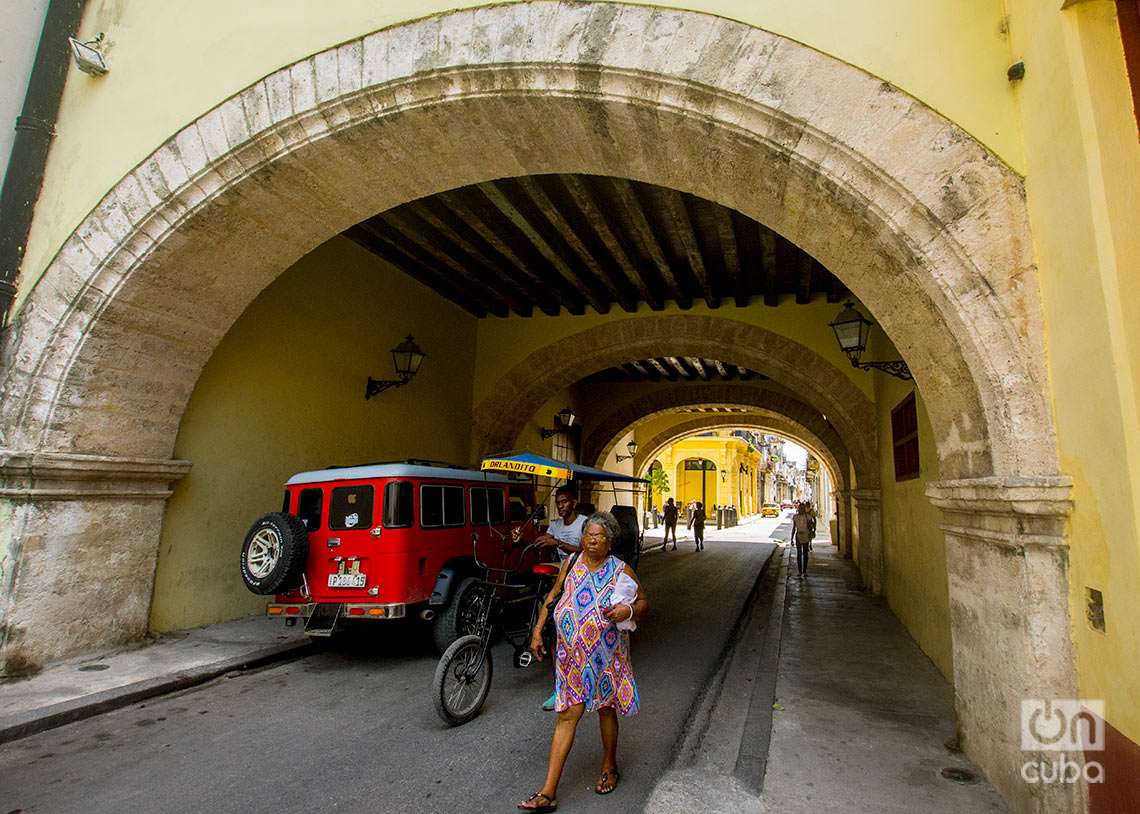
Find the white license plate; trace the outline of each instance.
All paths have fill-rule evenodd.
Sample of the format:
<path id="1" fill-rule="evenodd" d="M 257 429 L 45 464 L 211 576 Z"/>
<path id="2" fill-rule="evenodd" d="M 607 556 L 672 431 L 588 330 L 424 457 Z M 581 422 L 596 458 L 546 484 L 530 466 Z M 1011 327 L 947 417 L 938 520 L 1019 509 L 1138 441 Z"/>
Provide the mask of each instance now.
<path id="1" fill-rule="evenodd" d="M 366 575 L 362 573 L 349 573 L 345 574 L 328 574 L 328 588 L 363 588 L 366 584 Z"/>

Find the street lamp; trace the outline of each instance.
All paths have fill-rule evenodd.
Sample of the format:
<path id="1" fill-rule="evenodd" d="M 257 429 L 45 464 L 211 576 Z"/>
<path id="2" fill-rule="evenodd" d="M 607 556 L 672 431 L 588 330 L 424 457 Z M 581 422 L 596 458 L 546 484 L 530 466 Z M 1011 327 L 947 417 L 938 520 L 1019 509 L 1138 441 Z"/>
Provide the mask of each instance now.
<path id="1" fill-rule="evenodd" d="M 568 407 L 559 411 L 554 418 L 554 428 L 550 429 L 544 428 L 540 428 L 540 434 L 542 439 L 547 439 L 561 432 L 571 429 L 577 418 L 575 413 Z"/>
<path id="2" fill-rule="evenodd" d="M 629 455 L 624 456 L 622 455 L 615 455 L 616 462 L 620 462 L 633 459 L 636 455 L 639 446 L 635 440 L 630 440 L 626 446 Z"/>
<path id="3" fill-rule="evenodd" d="M 843 352 L 847 355 L 853 367 L 864 370 L 876 369 L 904 380 L 912 380 L 913 376 L 905 362 L 900 360 L 877 362 L 862 362 L 860 358 L 863 352 L 867 349 L 870 329 L 873 323 L 862 315 L 849 300 L 833 322 L 829 323 Z"/>
<path id="4" fill-rule="evenodd" d="M 369 377 L 366 389 L 366 401 L 388 389 L 405 385 L 415 376 L 422 362 L 426 355 L 415 342 L 412 336 L 408 335 L 405 340 L 390 350 L 394 367 L 398 378 L 391 380 L 379 380 Z"/>

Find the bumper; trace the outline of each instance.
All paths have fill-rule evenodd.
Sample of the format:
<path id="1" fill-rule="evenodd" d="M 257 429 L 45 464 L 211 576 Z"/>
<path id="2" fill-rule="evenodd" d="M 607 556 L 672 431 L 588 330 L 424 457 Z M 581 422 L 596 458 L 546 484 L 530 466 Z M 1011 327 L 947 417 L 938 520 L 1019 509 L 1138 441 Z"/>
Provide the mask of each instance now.
<path id="1" fill-rule="evenodd" d="M 341 619 L 397 619 L 405 617 L 407 605 L 400 603 L 381 604 L 371 603 L 339 603 L 340 610 L 337 616 Z M 267 606 L 266 615 L 272 617 L 308 619 L 321 605 L 326 612 L 333 609 L 338 603 L 272 603 Z"/>

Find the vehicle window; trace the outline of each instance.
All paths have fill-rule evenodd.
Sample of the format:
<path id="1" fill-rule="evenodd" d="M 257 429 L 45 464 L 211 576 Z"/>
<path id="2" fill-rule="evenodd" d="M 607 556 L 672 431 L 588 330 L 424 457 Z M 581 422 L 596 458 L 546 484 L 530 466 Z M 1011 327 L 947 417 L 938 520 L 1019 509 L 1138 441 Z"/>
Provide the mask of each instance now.
<path id="1" fill-rule="evenodd" d="M 411 482 L 405 481 L 394 481 L 388 483 L 385 488 L 382 525 L 391 528 L 410 527 L 413 522 L 413 487 Z"/>
<path id="2" fill-rule="evenodd" d="M 301 491 L 298 501 L 297 515 L 305 524 L 307 530 L 311 532 L 320 529 L 323 500 L 323 491 L 319 489 L 306 489 Z"/>
<path id="3" fill-rule="evenodd" d="M 503 493 L 501 489 L 474 487 L 471 491 L 471 519 L 473 525 L 501 524 L 505 519 Z"/>
<path id="4" fill-rule="evenodd" d="M 465 526 L 463 486 L 422 485 L 420 498 L 421 526 L 426 528 Z"/>
<path id="5" fill-rule="evenodd" d="M 281 508 L 282 513 L 289 513 L 290 505 L 290 494 L 288 490 L 285 490 L 283 500 L 282 510 Z"/>
<path id="6" fill-rule="evenodd" d="M 373 487 L 369 485 L 334 487 L 331 492 L 329 514 L 329 530 L 369 529 L 372 527 L 373 498 L 374 492 Z"/>
<path id="7" fill-rule="evenodd" d="M 528 495 L 524 490 L 516 488 L 511 488 L 509 499 L 510 505 L 509 514 L 511 522 L 524 522 L 530 517 L 531 509 L 530 501 L 527 499 Z"/>

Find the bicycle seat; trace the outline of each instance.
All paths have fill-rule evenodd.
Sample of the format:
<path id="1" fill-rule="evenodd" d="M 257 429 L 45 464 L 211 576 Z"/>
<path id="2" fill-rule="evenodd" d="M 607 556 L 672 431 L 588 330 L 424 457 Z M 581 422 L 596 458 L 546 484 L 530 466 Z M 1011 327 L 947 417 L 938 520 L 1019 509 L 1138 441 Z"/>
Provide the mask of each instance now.
<path id="1" fill-rule="evenodd" d="M 532 567 L 532 573 L 536 575 L 542 576 L 557 577 L 561 567 L 559 563 L 538 563 Z"/>

